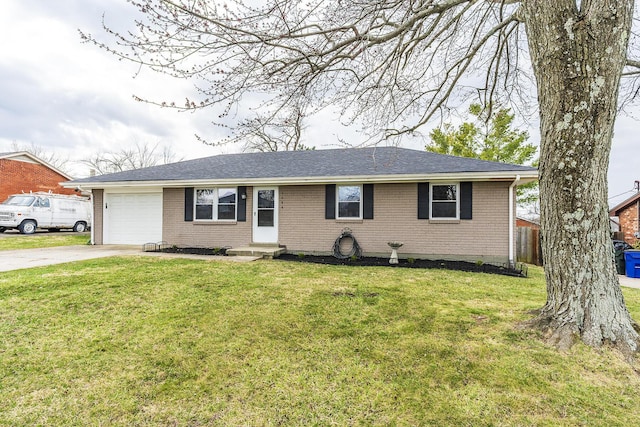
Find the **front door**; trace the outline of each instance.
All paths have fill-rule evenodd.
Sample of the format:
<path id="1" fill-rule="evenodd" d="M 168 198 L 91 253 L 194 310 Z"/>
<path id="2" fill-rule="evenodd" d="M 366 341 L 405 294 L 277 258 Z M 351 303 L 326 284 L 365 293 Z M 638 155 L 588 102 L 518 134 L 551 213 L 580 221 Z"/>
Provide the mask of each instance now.
<path id="1" fill-rule="evenodd" d="M 278 187 L 254 187 L 253 192 L 253 242 L 258 243 L 272 243 L 276 244 L 278 241 Z"/>

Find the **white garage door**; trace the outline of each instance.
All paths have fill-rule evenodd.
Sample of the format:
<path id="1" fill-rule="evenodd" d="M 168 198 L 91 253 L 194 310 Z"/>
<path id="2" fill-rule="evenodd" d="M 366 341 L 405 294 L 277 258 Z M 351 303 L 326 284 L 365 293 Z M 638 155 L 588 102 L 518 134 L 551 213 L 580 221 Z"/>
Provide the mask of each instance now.
<path id="1" fill-rule="evenodd" d="M 162 241 L 162 193 L 107 193 L 105 197 L 105 205 L 104 216 L 105 220 L 104 239 L 104 244 L 132 244 L 141 245 L 147 243 Z"/>

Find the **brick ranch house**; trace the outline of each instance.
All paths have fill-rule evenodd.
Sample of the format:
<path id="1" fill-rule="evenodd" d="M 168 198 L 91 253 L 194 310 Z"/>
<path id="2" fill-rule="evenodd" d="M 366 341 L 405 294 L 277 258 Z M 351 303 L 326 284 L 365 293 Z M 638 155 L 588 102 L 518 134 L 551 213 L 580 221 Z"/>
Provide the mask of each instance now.
<path id="1" fill-rule="evenodd" d="M 609 211 L 609 216 L 618 218 L 617 222 L 623 235 L 623 239 L 628 243 L 632 245 L 640 241 L 640 192 L 622 202 Z"/>
<path id="2" fill-rule="evenodd" d="M 61 194 L 75 194 L 74 189 L 62 187 L 59 183 L 68 181 L 72 179 L 71 177 L 45 162 L 32 154 L 24 152 L 16 152 L 0 153 L 0 202 L 6 200 L 8 196 L 13 194 L 35 192 L 39 191 L 50 192 Z"/>
<path id="3" fill-rule="evenodd" d="M 93 244 L 141 244 L 163 241 L 170 245 L 212 247 L 259 245 L 279 245 L 291 253 L 330 254 L 335 240 L 345 228 L 350 228 L 366 256 L 389 256 L 388 241 L 402 241 L 399 257 L 451 259 L 506 263 L 514 261 L 515 223 L 515 186 L 537 179 L 538 173 L 535 168 L 391 147 L 375 148 L 233 154 L 222 155 L 71 181 L 65 185 L 92 191 L 94 204 Z"/>

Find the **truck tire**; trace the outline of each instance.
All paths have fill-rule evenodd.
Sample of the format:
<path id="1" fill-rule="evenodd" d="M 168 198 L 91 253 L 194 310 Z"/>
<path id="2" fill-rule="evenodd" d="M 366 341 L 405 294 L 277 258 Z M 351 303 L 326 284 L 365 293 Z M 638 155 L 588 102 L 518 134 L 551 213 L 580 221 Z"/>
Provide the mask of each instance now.
<path id="1" fill-rule="evenodd" d="M 7 229 L 4 227 L 0 227 L 0 233 L 5 233 L 3 232 Z"/>
<path id="2" fill-rule="evenodd" d="M 75 232 L 82 232 L 86 231 L 87 227 L 86 223 L 82 222 L 78 222 L 74 225 L 73 230 Z"/>
<path id="3" fill-rule="evenodd" d="M 34 234 L 36 230 L 37 226 L 35 221 L 31 220 L 26 220 L 21 223 L 19 227 L 18 227 L 21 234 Z"/>

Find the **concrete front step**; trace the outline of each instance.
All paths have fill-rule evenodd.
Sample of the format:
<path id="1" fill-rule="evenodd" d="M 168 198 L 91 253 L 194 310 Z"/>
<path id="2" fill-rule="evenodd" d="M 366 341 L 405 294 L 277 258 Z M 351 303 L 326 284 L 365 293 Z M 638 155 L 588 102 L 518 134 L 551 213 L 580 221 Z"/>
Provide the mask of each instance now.
<path id="1" fill-rule="evenodd" d="M 230 256 L 250 256 L 259 257 L 263 258 L 268 259 L 276 258 L 287 251 L 285 247 L 276 246 L 254 245 L 250 246 L 233 248 L 226 251 L 226 254 Z"/>

